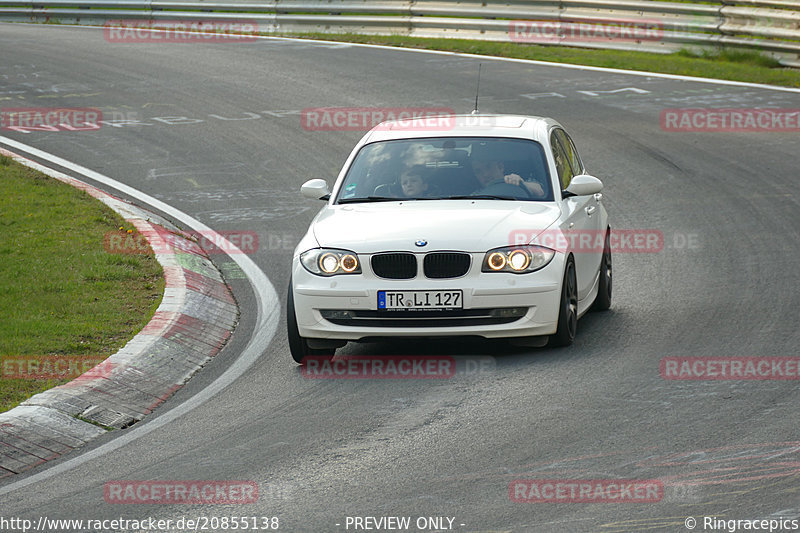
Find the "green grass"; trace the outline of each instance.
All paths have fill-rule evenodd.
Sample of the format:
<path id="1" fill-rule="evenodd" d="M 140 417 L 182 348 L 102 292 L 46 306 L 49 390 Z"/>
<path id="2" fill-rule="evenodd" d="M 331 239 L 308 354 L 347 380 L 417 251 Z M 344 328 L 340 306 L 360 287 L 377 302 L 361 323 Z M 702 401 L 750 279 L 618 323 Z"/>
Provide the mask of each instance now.
<path id="1" fill-rule="evenodd" d="M 777 59 L 759 53 L 754 51 L 740 50 L 723 50 L 716 52 L 705 51 L 697 52 L 693 52 L 686 49 L 682 49 L 674 55 L 683 57 L 696 58 L 734 63 L 747 64 L 754 66 L 772 69 L 778 69 L 782 68 Z"/>
<path id="2" fill-rule="evenodd" d="M 42 363 L 53 356 L 63 361 L 75 361 L 103 359 L 117 351 L 147 323 L 160 303 L 164 288 L 163 271 L 152 254 L 126 255 L 107 253 L 104 248 L 104 237 L 108 232 L 132 229 L 124 220 L 103 204 L 81 191 L 0 156 L 0 318 L 0 412 L 8 410 L 30 396 L 69 380 L 8 377 L 18 375 L 12 359 Z"/>
<path id="3" fill-rule="evenodd" d="M 653 72 L 777 85 L 791 87 L 800 87 L 800 70 L 780 67 L 777 61 L 772 58 L 756 52 L 728 50 L 695 54 L 686 50 L 671 54 L 662 54 L 609 50 L 593 50 L 559 46 L 548 46 L 508 42 L 480 41 L 476 40 L 351 34 L 299 33 L 295 34 L 278 34 L 288 37 L 305 38 L 344 42 L 364 43 L 448 51 L 483 55 L 515 58 Z"/>

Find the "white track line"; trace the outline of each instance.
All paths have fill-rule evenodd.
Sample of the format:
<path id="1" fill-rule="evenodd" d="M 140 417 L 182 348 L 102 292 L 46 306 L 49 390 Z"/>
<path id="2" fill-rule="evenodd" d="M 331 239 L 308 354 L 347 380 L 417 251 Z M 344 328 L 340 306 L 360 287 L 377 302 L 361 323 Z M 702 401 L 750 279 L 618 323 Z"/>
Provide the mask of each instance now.
<path id="1" fill-rule="evenodd" d="M 765 84 L 670 74 L 646 71 L 631 70 L 535 60 L 482 55 L 456 52 L 411 48 L 383 45 L 360 43 L 354 43 L 343 41 L 281 37 L 262 35 L 248 36 L 248 38 L 329 44 L 337 44 L 361 47 L 418 53 L 445 55 L 473 58 L 483 60 L 491 60 L 587 71 L 601 72 L 684 81 L 753 88 L 796 93 L 800 93 L 800 88 L 785 87 Z M 174 30 L 162 30 L 154 28 L 136 28 L 136 31 L 167 32 L 174 34 L 192 34 L 197 32 Z M 60 24 L 59 27 L 91 28 L 102 30 L 116 26 L 79 25 L 75 24 Z M 41 23 L 6 23 L 0 22 L 0 24 L 14 24 L 41 25 Z"/>
<path id="2" fill-rule="evenodd" d="M 228 256 L 246 273 L 255 294 L 257 313 L 253 335 L 240 355 L 226 371 L 201 391 L 164 414 L 137 424 L 118 437 L 99 447 L 46 469 L 40 472 L 0 488 L 0 496 L 67 471 L 119 448 L 159 428 L 198 407 L 221 391 L 240 376 L 259 358 L 274 336 L 278 326 L 280 307 L 279 300 L 274 288 L 262 270 L 245 254 L 237 252 L 238 248 L 204 224 L 185 213 L 147 194 L 99 173 L 35 148 L 5 137 L 0 136 L 0 143 L 62 167 L 135 198 L 141 203 L 167 214 L 193 230 L 210 235 L 214 240 L 219 239 L 225 244 L 220 248 L 234 252 Z"/>

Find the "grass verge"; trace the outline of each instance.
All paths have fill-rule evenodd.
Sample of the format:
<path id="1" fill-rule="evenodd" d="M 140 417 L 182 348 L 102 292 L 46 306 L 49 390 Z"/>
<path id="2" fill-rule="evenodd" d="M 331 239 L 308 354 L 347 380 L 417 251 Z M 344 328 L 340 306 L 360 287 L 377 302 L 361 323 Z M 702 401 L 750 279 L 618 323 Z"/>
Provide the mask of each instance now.
<path id="1" fill-rule="evenodd" d="M 104 236 L 121 228 L 135 232 L 119 215 L 86 193 L 15 162 L 8 157 L 0 156 L 0 328 L 0 412 L 6 411 L 32 395 L 73 379 L 76 368 L 83 368 L 114 353 L 144 327 L 160 303 L 164 288 L 163 271 L 153 254 L 122 255 L 105 252 Z"/>
<path id="2" fill-rule="evenodd" d="M 303 33 L 290 34 L 281 34 L 281 36 L 347 42 L 374 44 L 475 54 L 633 70 L 777 85 L 791 87 L 800 87 L 800 70 L 781 67 L 773 58 L 754 52 L 726 50 L 713 53 L 694 54 L 685 50 L 671 54 L 663 54 L 609 50 L 592 50 L 568 47 L 459 39 L 429 38 L 351 34 Z"/>

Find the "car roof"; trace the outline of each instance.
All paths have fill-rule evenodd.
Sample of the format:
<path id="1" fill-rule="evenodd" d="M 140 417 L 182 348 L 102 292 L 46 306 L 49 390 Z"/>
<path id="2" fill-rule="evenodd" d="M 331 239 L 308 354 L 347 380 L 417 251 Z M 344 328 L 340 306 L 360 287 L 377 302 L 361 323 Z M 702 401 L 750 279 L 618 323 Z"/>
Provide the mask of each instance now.
<path id="1" fill-rule="evenodd" d="M 466 115 L 433 115 L 415 118 L 385 121 L 374 127 L 362 140 L 362 144 L 388 140 L 439 137 L 508 137 L 535 140 L 539 142 L 546 142 L 548 129 L 553 126 L 560 126 L 555 120 L 546 117 L 534 116 L 489 114 L 470 114 Z"/>

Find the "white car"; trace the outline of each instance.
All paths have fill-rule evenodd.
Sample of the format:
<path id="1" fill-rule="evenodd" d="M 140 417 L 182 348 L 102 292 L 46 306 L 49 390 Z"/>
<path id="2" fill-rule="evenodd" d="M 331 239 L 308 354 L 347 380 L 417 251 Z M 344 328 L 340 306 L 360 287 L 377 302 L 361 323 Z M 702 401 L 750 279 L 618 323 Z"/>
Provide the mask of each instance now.
<path id="1" fill-rule="evenodd" d="M 352 151 L 331 190 L 323 179 L 312 179 L 301 186 L 303 196 L 327 201 L 294 251 L 287 307 L 287 324 L 290 349 L 294 360 L 301 363 L 307 356 L 330 356 L 349 341 L 371 341 L 395 337 L 472 336 L 509 339 L 514 344 L 528 346 L 570 345 L 575 337 L 578 318 L 591 308 L 603 310 L 611 305 L 612 276 L 608 218 L 602 203 L 602 181 L 587 174 L 572 140 L 557 121 L 541 117 L 494 115 L 456 115 L 443 117 L 382 123 L 366 134 Z"/>

